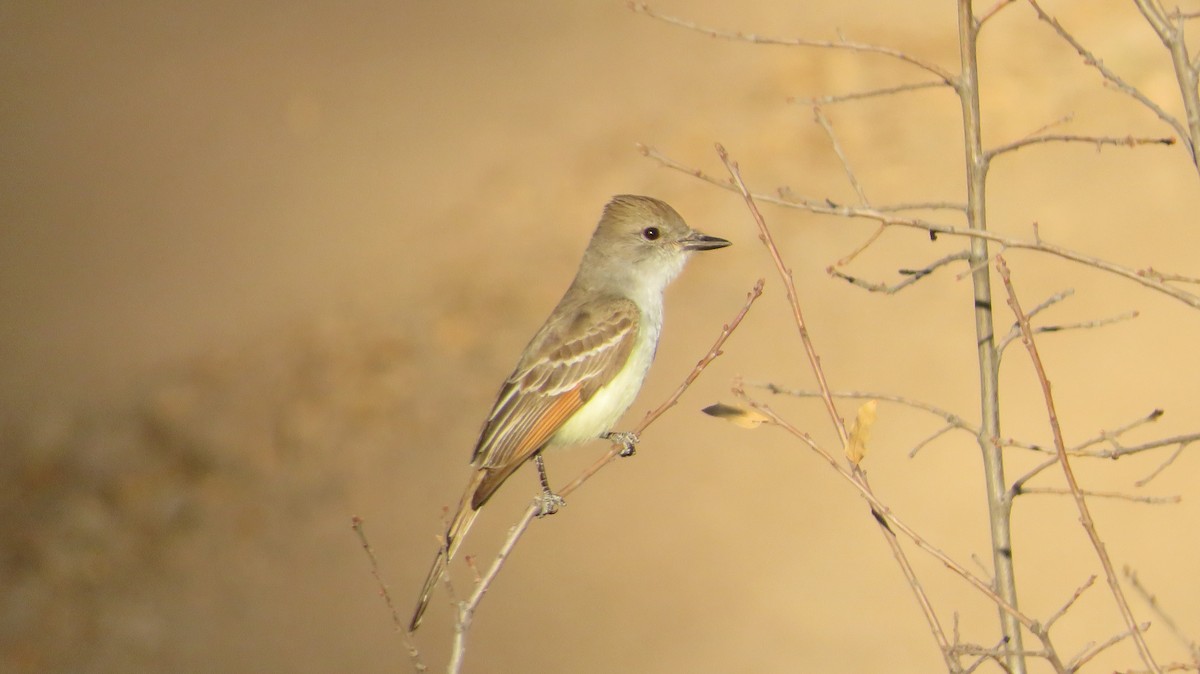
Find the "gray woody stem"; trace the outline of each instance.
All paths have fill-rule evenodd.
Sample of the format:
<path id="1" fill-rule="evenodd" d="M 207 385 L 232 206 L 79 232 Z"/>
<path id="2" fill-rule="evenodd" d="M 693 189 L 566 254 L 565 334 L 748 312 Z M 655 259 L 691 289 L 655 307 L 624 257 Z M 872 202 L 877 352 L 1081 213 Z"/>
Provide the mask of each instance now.
<path id="1" fill-rule="evenodd" d="M 970 251 L 980 384 L 981 426 L 977 440 L 982 453 L 997 594 L 1012 607 L 1018 606 L 1012 555 L 1011 522 L 1011 502 L 1005 482 L 1002 452 L 999 443 L 1000 433 L 998 372 L 999 356 L 994 337 L 988 244 L 984 238 L 973 237 L 970 244 Z M 958 0 L 958 20 L 961 72 L 955 84 L 962 108 L 967 182 L 967 213 L 969 229 L 986 231 L 985 191 L 988 159 L 982 147 L 977 54 L 978 21 L 974 15 L 971 0 Z M 1011 613 L 1001 610 L 1000 618 L 1006 642 L 1006 660 L 1009 671 L 1015 674 L 1025 674 L 1026 669 L 1020 624 Z"/>

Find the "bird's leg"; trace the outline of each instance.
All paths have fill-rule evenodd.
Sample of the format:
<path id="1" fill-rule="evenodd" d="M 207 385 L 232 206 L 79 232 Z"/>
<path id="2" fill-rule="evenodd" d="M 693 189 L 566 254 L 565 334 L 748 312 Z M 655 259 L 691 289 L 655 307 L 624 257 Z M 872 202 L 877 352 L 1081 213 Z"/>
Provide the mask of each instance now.
<path id="1" fill-rule="evenodd" d="M 640 439 L 636 432 L 621 432 L 611 431 L 603 434 L 599 437 L 621 444 L 623 448 L 619 455 L 622 457 L 629 457 L 635 455 L 636 447 Z"/>
<path id="2" fill-rule="evenodd" d="M 542 489 L 542 494 L 537 498 L 538 508 L 537 518 L 543 517 L 549 515 L 555 514 L 561 506 L 565 505 L 565 500 L 560 496 L 554 493 L 550 488 L 544 465 L 543 456 L 539 453 L 535 455 L 535 463 L 537 468 Z"/>

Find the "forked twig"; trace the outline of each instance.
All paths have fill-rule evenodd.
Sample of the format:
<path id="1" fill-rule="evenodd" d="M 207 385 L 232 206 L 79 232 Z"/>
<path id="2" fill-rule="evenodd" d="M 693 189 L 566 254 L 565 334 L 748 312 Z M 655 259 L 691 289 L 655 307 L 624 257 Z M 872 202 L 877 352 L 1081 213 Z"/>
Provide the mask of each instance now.
<path id="1" fill-rule="evenodd" d="M 419 652 L 409 636 L 406 624 L 401 618 L 396 608 L 387 585 L 383 580 L 379 570 L 378 561 L 364 531 L 364 522 L 359 516 L 353 516 L 351 525 L 369 561 L 371 573 L 377 584 L 380 595 L 384 600 L 389 611 L 395 628 L 416 672 L 428 672 Z"/>
<path id="2" fill-rule="evenodd" d="M 997 270 L 1008 294 L 1008 302 L 1021 326 L 1024 343 L 1028 351 L 1042 389 L 1058 459 L 1080 515 L 1081 523 L 1094 547 L 1119 610 L 1146 666 L 1157 674 L 1162 673 L 1145 640 L 1142 629 L 1136 621 L 1128 604 L 1105 546 L 1099 535 L 1082 491 L 1076 479 L 1068 457 L 1048 378 L 1034 339 L 1034 335 L 1027 316 L 1022 310 L 1012 283 L 1010 272 L 1004 259 L 1001 255 L 996 261 Z"/>
<path id="3" fill-rule="evenodd" d="M 900 50 L 884 46 L 850 41 L 840 38 L 834 41 L 799 38 L 778 38 L 749 33 L 728 31 L 702 26 L 684 19 L 659 13 L 643 2 L 629 2 L 628 7 L 633 11 L 670 24 L 716 38 L 748 42 L 758 44 L 807 47 L 841 50 L 878 54 L 903 62 L 935 75 L 943 82 L 952 86 L 956 86 L 957 79 L 955 75 L 935 64 L 912 56 Z"/>

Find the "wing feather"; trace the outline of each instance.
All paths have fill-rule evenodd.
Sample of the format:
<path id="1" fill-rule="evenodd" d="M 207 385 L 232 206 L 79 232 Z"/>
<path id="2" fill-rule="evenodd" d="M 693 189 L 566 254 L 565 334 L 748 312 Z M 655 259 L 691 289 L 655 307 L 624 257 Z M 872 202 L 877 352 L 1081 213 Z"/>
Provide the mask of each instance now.
<path id="1" fill-rule="evenodd" d="M 641 315 L 633 301 L 614 297 L 599 303 L 590 300 L 586 306 L 561 304 L 554 316 L 531 341 L 525 356 L 503 386 L 481 434 L 472 459 L 474 465 L 489 472 L 476 494 L 474 507 L 479 507 L 512 472 L 544 447 L 556 431 L 601 388 L 615 377 L 625 365 L 636 342 Z"/>

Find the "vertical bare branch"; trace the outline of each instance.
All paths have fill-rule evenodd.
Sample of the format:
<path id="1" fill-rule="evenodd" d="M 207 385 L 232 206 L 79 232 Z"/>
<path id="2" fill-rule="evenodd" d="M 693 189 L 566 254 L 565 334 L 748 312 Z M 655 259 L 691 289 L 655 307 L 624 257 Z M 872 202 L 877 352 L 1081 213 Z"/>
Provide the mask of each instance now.
<path id="1" fill-rule="evenodd" d="M 1133 616 L 1106 548 L 1097 531 L 1084 495 L 1079 486 L 1068 458 L 1051 390 L 1051 386 L 1034 340 L 1034 335 L 1027 316 L 1022 310 L 1011 281 L 1009 270 L 1003 257 L 999 255 L 995 263 L 1008 295 L 1008 301 L 1021 327 L 1024 343 L 1031 357 L 1045 400 L 1058 460 L 1079 512 L 1082 525 L 1094 547 L 1119 610 L 1146 666 L 1154 673 L 1162 674 L 1144 638 L 1141 627 Z"/>
<path id="2" fill-rule="evenodd" d="M 972 237 L 970 243 L 970 252 L 980 388 L 981 428 L 977 441 L 982 454 L 997 593 L 1009 604 L 1018 606 L 1011 533 L 1011 501 L 1005 481 L 1003 459 L 1000 444 L 999 393 L 999 354 L 995 342 L 988 246 L 986 238 Z M 977 53 L 978 22 L 974 14 L 971 0 L 958 0 L 958 27 L 961 69 L 956 88 L 962 109 L 967 185 L 967 208 L 968 228 L 986 232 L 986 182 L 988 159 L 982 144 Z M 1000 618 L 1006 640 L 1007 665 L 1012 674 L 1024 674 L 1026 670 L 1020 625 L 1010 613 L 1001 611 Z"/>

